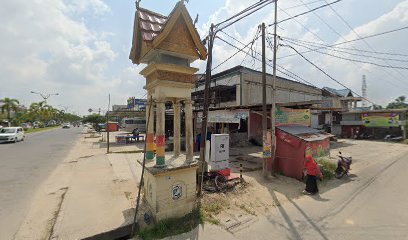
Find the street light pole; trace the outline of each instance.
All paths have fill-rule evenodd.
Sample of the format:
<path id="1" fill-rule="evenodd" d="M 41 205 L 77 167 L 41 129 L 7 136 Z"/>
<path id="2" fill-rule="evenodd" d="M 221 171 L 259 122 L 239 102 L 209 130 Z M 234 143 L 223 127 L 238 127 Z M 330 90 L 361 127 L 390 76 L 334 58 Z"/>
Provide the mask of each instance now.
<path id="1" fill-rule="evenodd" d="M 32 91 L 31 92 L 31 93 L 39 95 L 43 98 L 44 102 L 46 103 L 48 98 L 50 98 L 50 97 L 55 95 L 56 96 L 60 94 L 58 93 L 52 93 L 48 94 Z"/>

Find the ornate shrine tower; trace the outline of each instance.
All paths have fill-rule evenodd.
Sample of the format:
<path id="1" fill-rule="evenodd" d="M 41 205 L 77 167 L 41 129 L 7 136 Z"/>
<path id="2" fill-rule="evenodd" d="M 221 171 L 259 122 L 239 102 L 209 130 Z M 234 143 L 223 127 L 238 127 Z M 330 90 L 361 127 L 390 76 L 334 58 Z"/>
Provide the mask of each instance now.
<path id="1" fill-rule="evenodd" d="M 146 79 L 146 85 L 148 100 L 146 108 L 146 120 L 150 120 L 147 127 L 146 172 L 144 179 L 144 198 L 147 203 L 154 218 L 160 220 L 165 218 L 182 216 L 192 211 L 196 205 L 196 170 L 199 164 L 193 160 L 193 128 L 191 92 L 195 82 L 194 75 L 199 69 L 190 67 L 191 63 L 198 59 L 205 60 L 207 56 L 206 49 L 202 43 L 199 35 L 185 6 L 183 1 L 179 1 L 168 17 L 139 7 L 137 3 L 134 25 L 133 41 L 129 59 L 135 64 L 143 63 L 148 65 L 140 72 Z M 165 106 L 166 102 L 172 102 L 174 111 L 174 156 L 169 156 L 166 160 L 165 149 Z M 185 132 L 186 152 L 185 157 L 180 154 L 181 111 L 183 107 L 185 115 Z M 153 165 L 154 153 L 154 139 L 156 143 L 156 161 Z M 154 118 L 156 126 L 156 131 L 154 134 Z"/>

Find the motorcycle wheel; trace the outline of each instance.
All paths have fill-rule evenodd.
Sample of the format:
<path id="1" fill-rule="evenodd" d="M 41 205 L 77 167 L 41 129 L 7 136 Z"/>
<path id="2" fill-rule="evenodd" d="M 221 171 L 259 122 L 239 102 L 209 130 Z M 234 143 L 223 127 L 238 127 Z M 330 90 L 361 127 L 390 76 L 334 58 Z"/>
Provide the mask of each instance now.
<path id="1" fill-rule="evenodd" d="M 342 168 L 337 168 L 335 171 L 334 176 L 338 179 L 342 178 L 344 176 L 344 172 Z"/>

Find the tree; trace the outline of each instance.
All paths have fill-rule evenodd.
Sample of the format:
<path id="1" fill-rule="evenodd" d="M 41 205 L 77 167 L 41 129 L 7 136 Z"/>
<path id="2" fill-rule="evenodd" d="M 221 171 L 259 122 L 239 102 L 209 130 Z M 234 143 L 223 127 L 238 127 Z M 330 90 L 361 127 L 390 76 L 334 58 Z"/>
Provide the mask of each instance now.
<path id="1" fill-rule="evenodd" d="M 1 107 L 1 111 L 2 113 L 6 112 L 7 114 L 7 118 L 10 123 L 11 118 L 10 120 L 11 111 L 17 112 L 19 108 L 19 102 L 17 99 L 5 98 L 3 99 L 1 99 L 0 102 L 4 104 Z"/>
<path id="2" fill-rule="evenodd" d="M 382 105 L 378 105 L 374 104 L 373 106 L 373 110 L 379 110 L 383 109 L 383 106 Z"/>
<path id="3" fill-rule="evenodd" d="M 85 123 L 89 123 L 88 122 L 93 124 L 94 128 L 96 129 L 98 123 L 102 123 L 106 122 L 106 118 L 103 116 L 95 113 L 84 117 L 82 121 Z"/>
<path id="4" fill-rule="evenodd" d="M 408 103 L 406 103 L 406 98 L 405 96 L 401 96 L 396 99 L 395 100 L 395 101 L 388 104 L 386 108 L 389 109 L 399 109 L 408 108 Z"/>

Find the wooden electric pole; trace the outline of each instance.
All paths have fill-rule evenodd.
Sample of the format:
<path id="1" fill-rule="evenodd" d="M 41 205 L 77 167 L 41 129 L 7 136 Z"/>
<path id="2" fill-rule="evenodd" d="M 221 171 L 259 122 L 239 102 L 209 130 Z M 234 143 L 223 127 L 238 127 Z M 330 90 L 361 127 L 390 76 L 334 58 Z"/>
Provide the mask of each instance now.
<path id="1" fill-rule="evenodd" d="M 276 144 L 275 127 L 275 123 L 276 103 L 276 72 L 277 52 L 277 1 L 279 0 L 275 0 L 274 10 L 275 14 L 274 25 L 274 39 L 273 60 L 273 75 L 272 98 L 271 119 L 271 136 L 272 140 L 271 144 L 272 148 L 272 172 L 275 172 L 275 162 Z"/>
<path id="2" fill-rule="evenodd" d="M 268 142 L 267 127 L 267 117 L 266 96 L 266 59 L 265 32 L 265 25 L 263 22 L 261 26 L 262 32 L 262 126 L 263 154 L 262 173 L 265 178 L 267 175 L 267 161 L 270 156 L 271 152 L 271 146 L 269 140 Z"/>
<path id="3" fill-rule="evenodd" d="M 205 151 L 206 147 L 207 133 L 207 129 L 209 101 L 210 85 L 211 79 L 212 57 L 212 52 L 215 34 L 214 31 L 214 26 L 212 23 L 210 30 L 208 38 L 208 53 L 206 69 L 206 73 L 204 93 L 204 97 L 203 110 L 201 128 L 200 151 L 200 160 L 201 166 L 200 170 L 201 174 L 200 185 L 198 195 L 201 196 L 202 191 L 202 187 L 203 177 L 206 165 L 205 158 Z"/>

